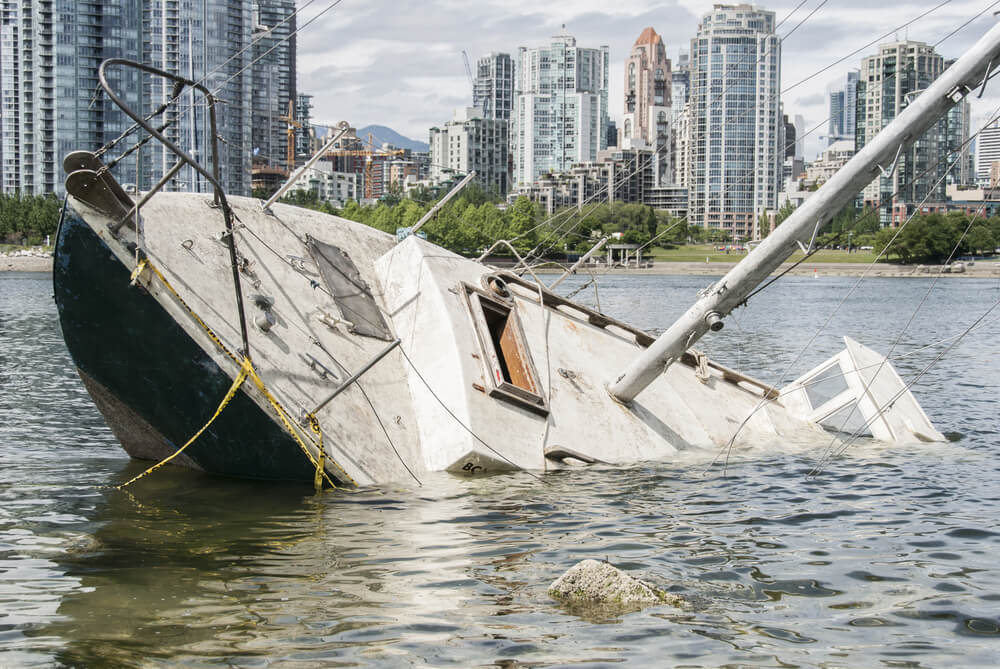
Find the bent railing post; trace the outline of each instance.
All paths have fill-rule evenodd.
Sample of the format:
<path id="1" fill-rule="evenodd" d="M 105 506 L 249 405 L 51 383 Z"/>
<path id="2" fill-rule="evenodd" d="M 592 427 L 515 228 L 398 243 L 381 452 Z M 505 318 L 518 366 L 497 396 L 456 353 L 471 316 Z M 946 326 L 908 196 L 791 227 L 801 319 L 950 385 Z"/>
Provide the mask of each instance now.
<path id="1" fill-rule="evenodd" d="M 244 355 L 249 358 L 250 353 L 244 304 L 240 279 L 232 212 L 219 181 L 219 159 L 217 129 L 215 111 L 215 97 L 209 89 L 201 83 L 173 74 L 152 66 L 120 58 L 112 58 L 102 62 L 99 68 L 99 81 L 104 91 L 115 104 L 140 127 L 162 144 L 179 158 L 179 163 L 187 163 L 213 186 L 215 194 L 215 201 L 222 209 L 228 242 L 233 279 Z M 106 73 L 107 68 L 115 65 L 131 68 L 172 81 L 183 86 L 190 86 L 204 95 L 208 104 L 212 137 L 212 153 L 213 173 L 209 172 L 182 149 L 168 139 L 145 119 L 128 106 L 112 89 L 107 80 Z M 162 188 L 163 181 L 157 187 Z"/>

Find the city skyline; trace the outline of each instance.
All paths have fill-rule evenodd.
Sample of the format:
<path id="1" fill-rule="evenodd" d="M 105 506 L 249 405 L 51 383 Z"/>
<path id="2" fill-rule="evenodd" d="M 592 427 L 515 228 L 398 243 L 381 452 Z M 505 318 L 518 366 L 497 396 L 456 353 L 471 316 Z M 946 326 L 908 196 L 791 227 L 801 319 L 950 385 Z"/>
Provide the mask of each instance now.
<path id="1" fill-rule="evenodd" d="M 344 2 L 325 13 L 299 35 L 299 89 L 315 93 L 315 122 L 328 124 L 347 119 L 353 124 L 377 123 L 387 125 L 409 137 L 426 142 L 427 129 L 449 118 L 454 109 L 472 104 L 461 52 L 466 49 L 472 61 L 490 52 L 516 53 L 518 47 L 543 44 L 560 32 L 563 22 L 581 45 L 609 44 L 612 64 L 623 63 L 638 34 L 649 25 L 662 36 L 669 58 L 675 61 L 679 48 L 687 49 L 701 17 L 712 5 L 702 2 L 676 1 L 671 4 L 637 2 L 611 10 L 594 2 L 551 2 L 542 6 L 516 0 L 510 3 L 483 2 L 459 12 L 446 1 L 414 7 L 371 2 L 359 7 Z M 776 13 L 779 35 L 792 34 L 783 40 L 782 90 L 912 19 L 933 9 L 940 3 L 922 0 L 898 5 L 890 11 L 850 0 L 844 7 L 823 6 L 810 16 L 822 0 L 811 0 L 793 13 L 795 2 L 772 2 L 756 5 Z M 862 58 L 875 52 L 875 44 L 782 95 L 786 113 L 803 115 L 806 122 L 806 159 L 814 158 L 826 144 L 828 107 L 827 86 L 860 66 Z M 898 36 L 934 44 L 987 8 L 987 3 L 955 0 L 900 31 Z M 957 57 L 995 22 L 988 11 L 936 47 L 945 58 Z M 624 71 L 615 65 L 610 71 L 609 114 L 621 129 L 623 117 Z M 991 113 L 1000 101 L 1000 90 L 988 90 L 982 100 L 973 101 L 973 119 Z M 325 4 L 302 8 L 300 26 L 329 7 Z M 880 41 L 895 41 L 895 33 Z"/>

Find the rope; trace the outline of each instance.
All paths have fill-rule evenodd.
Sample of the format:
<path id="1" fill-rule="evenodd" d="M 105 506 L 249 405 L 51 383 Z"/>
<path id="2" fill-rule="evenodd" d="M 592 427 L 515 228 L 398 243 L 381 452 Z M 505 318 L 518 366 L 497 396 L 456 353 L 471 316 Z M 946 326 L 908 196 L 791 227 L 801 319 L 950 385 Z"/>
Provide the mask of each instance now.
<path id="1" fill-rule="evenodd" d="M 239 359 L 226 347 L 218 336 L 192 308 L 185 302 L 158 268 L 150 262 L 148 258 L 144 258 L 137 265 L 131 274 L 131 282 L 134 286 L 144 270 L 149 269 L 162 283 L 219 348 L 225 354 L 240 365 L 241 371 L 229 392 L 211 419 L 179 450 L 142 474 L 126 483 L 122 487 L 126 486 L 148 474 L 170 461 L 197 439 L 211 424 L 228 404 L 247 378 L 251 379 L 258 390 L 267 400 L 287 431 L 316 469 L 314 481 L 317 491 L 321 489 L 324 479 L 333 489 L 338 487 L 325 471 L 325 464 L 328 459 L 324 448 L 322 431 L 315 415 L 311 414 L 306 416 L 312 429 L 318 436 L 318 441 L 311 440 L 317 447 L 319 458 L 314 457 L 287 412 L 278 400 L 267 388 L 263 380 L 256 371 L 250 358 L 246 356 Z M 356 481 L 332 458 L 328 461 L 352 484 L 357 486 Z"/>
<path id="2" fill-rule="evenodd" d="M 202 433 L 210 427 L 234 397 L 252 371 L 252 366 L 249 360 L 245 357 L 240 372 L 215 412 L 205 425 L 201 428 L 182 446 L 173 453 L 123 484 L 114 487 L 119 491 L 148 475 L 171 461 L 179 455 L 200 437 Z"/>

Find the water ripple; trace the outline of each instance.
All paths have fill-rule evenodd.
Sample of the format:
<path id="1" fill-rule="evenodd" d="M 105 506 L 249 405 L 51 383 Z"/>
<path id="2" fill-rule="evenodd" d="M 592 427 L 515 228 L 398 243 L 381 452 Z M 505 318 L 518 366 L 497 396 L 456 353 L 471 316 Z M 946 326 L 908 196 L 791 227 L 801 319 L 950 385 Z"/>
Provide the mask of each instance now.
<path id="1" fill-rule="evenodd" d="M 640 666 L 996 666 L 1000 570 L 993 555 L 999 527 L 995 350 L 996 327 L 964 345 L 929 378 L 936 392 L 918 389 L 926 410 L 958 441 L 901 448 L 868 444 L 850 449 L 817 477 L 809 475 L 821 454 L 792 446 L 735 460 L 726 472 L 706 465 L 715 453 L 691 463 L 655 463 L 626 468 L 595 467 L 545 475 L 546 486 L 521 473 L 472 481 L 429 474 L 421 487 L 394 486 L 314 497 L 301 489 L 218 480 L 168 468 L 142 481 L 130 495 L 107 489 L 142 467 L 125 459 L 83 390 L 60 340 L 47 277 L 0 276 L 0 583 L 0 666 L 553 666 L 634 664 Z M 705 341 L 719 361 L 765 377 L 790 362 L 842 285 L 838 280 L 793 280 L 776 288 L 768 309 L 741 313 L 740 326 Z M 689 608 L 656 607 L 632 613 L 566 610 L 547 598 L 546 585 L 583 557 L 604 558 L 685 598 Z M 610 277 L 602 287 L 602 306 L 649 328 L 662 327 L 705 281 L 688 277 Z M 855 318 L 834 324 L 837 329 L 884 350 L 905 294 L 923 283 L 882 283 L 849 305 Z M 922 332 L 903 339 L 912 349 L 951 334 L 955 314 L 975 312 L 979 298 L 973 282 L 953 281 L 934 292 Z M 825 359 L 840 343 L 827 336 L 799 364 L 804 369 Z M 781 332 L 770 329 L 776 308 L 789 316 Z M 916 355 L 899 366 L 903 374 L 923 368 Z"/>

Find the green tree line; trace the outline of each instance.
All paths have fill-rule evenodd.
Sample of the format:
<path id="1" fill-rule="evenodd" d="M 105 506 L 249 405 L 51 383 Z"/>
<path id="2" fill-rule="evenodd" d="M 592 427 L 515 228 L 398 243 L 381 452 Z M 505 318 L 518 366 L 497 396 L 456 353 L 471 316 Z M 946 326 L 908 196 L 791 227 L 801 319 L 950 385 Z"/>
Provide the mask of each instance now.
<path id="1" fill-rule="evenodd" d="M 946 214 L 934 213 L 915 216 L 902 228 L 887 228 L 879 230 L 875 236 L 874 248 L 877 253 L 885 252 L 886 260 L 907 264 L 914 263 L 939 263 L 965 255 L 992 255 L 1000 243 L 1000 217 L 995 216 L 988 219 L 966 215 L 962 212 L 950 212 Z"/>
<path id="2" fill-rule="evenodd" d="M 61 202 L 54 194 L 33 196 L 29 195 L 0 195 L 0 243 L 22 245 L 38 245 L 43 243 L 47 235 L 54 235 L 58 225 Z"/>
<path id="3" fill-rule="evenodd" d="M 701 229 L 691 229 L 682 221 L 645 205 L 612 203 L 595 204 L 557 211 L 550 217 L 541 205 L 522 196 L 506 207 L 495 195 L 486 192 L 475 184 L 469 184 L 422 228 L 430 241 L 462 255 L 477 255 L 500 239 L 510 240 L 520 254 L 535 250 L 535 254 L 555 257 L 570 253 L 584 253 L 602 236 L 620 232 L 622 242 L 640 244 L 654 243 L 666 247 L 685 242 L 692 234 L 702 238 Z M 400 228 L 412 227 L 435 203 L 437 194 L 425 193 L 414 199 L 388 197 L 373 205 L 363 205 L 351 200 L 339 211 L 326 202 L 321 202 L 313 190 L 292 192 L 283 202 L 336 214 L 392 234 Z M 505 249 L 497 248 L 497 255 L 505 254 Z"/>

